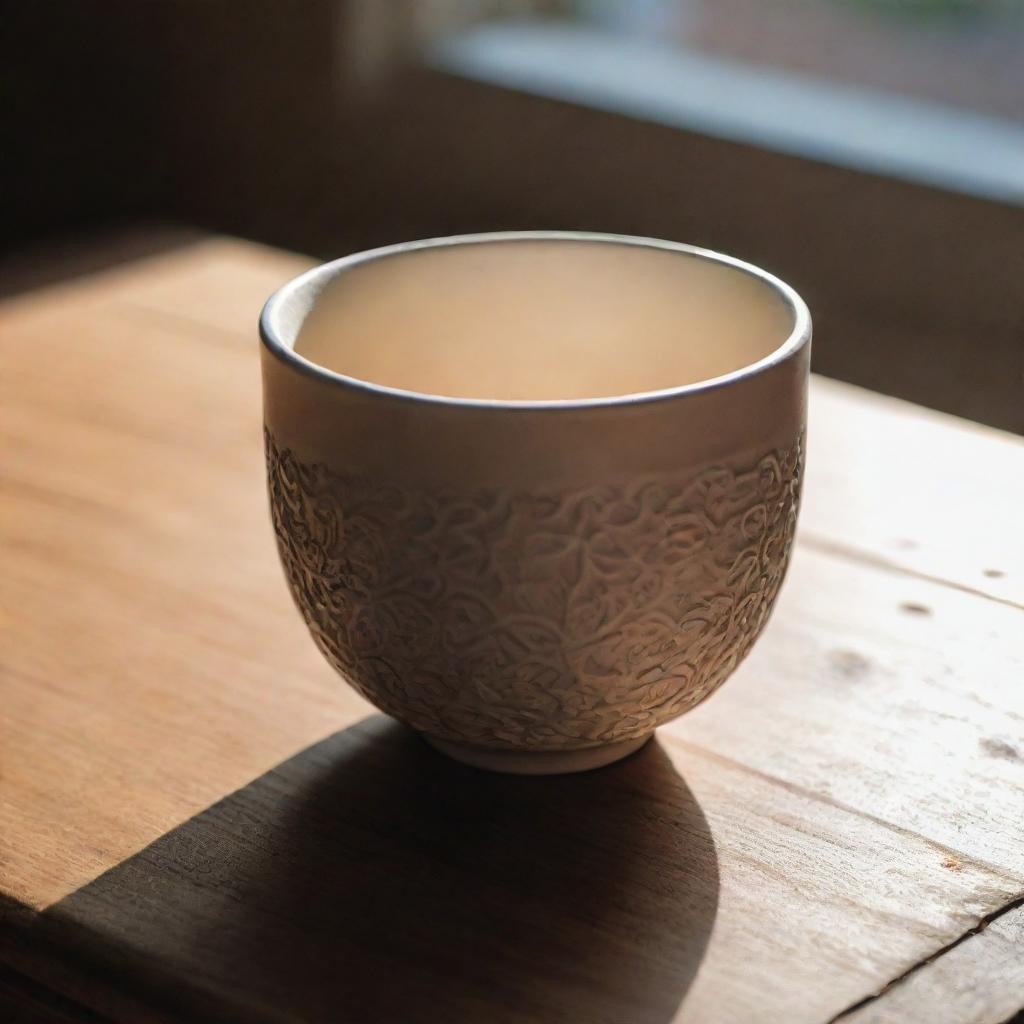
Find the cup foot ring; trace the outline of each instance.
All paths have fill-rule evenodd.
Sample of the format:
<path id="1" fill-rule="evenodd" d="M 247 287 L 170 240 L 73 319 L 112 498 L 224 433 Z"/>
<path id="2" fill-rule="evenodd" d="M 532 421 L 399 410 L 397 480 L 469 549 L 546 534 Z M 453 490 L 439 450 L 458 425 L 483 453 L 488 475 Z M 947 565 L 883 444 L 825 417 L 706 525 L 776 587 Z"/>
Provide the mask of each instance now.
<path id="1" fill-rule="evenodd" d="M 610 744 L 566 751 L 523 751 L 491 749 L 456 743 L 423 734 L 427 743 L 440 752 L 464 764 L 495 772 L 526 775 L 552 775 L 587 771 L 611 764 L 628 756 L 647 743 L 653 733 L 637 738 Z"/>

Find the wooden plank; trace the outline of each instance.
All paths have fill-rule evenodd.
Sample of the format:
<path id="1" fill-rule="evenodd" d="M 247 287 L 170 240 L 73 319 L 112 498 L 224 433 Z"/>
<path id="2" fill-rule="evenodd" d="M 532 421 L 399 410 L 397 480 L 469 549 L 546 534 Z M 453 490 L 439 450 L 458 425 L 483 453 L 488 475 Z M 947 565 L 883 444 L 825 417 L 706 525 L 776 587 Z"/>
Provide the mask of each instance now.
<path id="1" fill-rule="evenodd" d="M 218 345 L 219 338 L 118 316 L 103 277 L 17 301 L 12 317 L 3 322 L 0 378 L 19 383 L 5 398 L 0 418 L 3 458 L 0 528 L 4 571 L 0 586 L 3 797 L 0 801 L 0 876 L 4 893 L 36 908 L 50 904 L 284 757 L 363 712 L 366 705 L 321 663 L 283 589 L 267 523 L 260 444 L 259 388 L 254 343 Z M 150 273 L 163 282 L 164 258 L 113 276 L 112 293 L 144 286 Z M 177 261 L 185 295 L 206 262 Z"/>
<path id="2" fill-rule="evenodd" d="M 541 780 L 490 776 L 441 760 L 396 724 L 375 716 L 300 753 L 43 912 L 26 935 L 31 947 L 53 943 L 106 978 L 93 997 L 97 1010 L 110 1011 L 108 988 L 138 1001 L 130 1019 L 358 1020 L 821 1021 L 878 984 L 896 962 L 917 959 L 971 923 L 990 901 L 994 880 L 987 869 L 970 864 L 949 875 L 928 843 L 671 743 L 652 746 L 618 768 L 592 775 Z"/>
<path id="3" fill-rule="evenodd" d="M 917 1021 L 933 1024 L 1015 1024 L 1024 1012 L 1024 907 L 1019 906 L 1001 915 L 980 931 L 895 984 L 877 998 L 836 1019 L 846 1024 L 912 1024 Z"/>
<path id="4" fill-rule="evenodd" d="M 1024 893 L 1024 847 L 1019 838 L 1024 816 L 1024 612 L 929 581 L 851 562 L 799 544 L 772 622 L 746 662 L 716 696 L 663 730 L 772 778 L 934 841 L 954 872 L 967 859 L 988 864 L 1016 879 Z"/>
<path id="5" fill-rule="evenodd" d="M 1024 607 L 1024 540 L 1021 535 L 1021 503 L 1024 492 L 1024 439 L 844 384 L 819 378 L 814 381 L 810 413 L 807 487 L 801 517 L 801 541 L 943 580 Z"/>
<path id="6" fill-rule="evenodd" d="M 380 721 L 349 729 L 370 710 L 322 664 L 289 603 L 272 548 L 263 493 L 254 320 L 262 299 L 302 261 L 222 239 L 130 268 L 22 297 L 0 307 L 0 381 L 17 381 L 0 408 L 1 681 L 0 896 L 40 913 L 14 929 L 32 972 L 51 978 L 42 938 L 79 951 L 79 977 L 53 983 L 114 1017 L 214 1006 L 249 1019 L 337 1010 L 339 972 L 363 1001 L 412 994 L 448 1007 L 452 1019 L 480 1019 L 488 984 L 509 995 L 509 1020 L 549 1005 L 576 1019 L 600 1019 L 600 1005 L 616 1006 L 628 1020 L 823 1020 L 879 990 L 1024 892 L 1024 861 L 1013 831 L 1024 817 L 1021 619 L 1014 573 L 973 587 L 938 526 L 924 522 L 915 549 L 892 545 L 871 500 L 888 493 L 899 540 L 937 493 L 927 483 L 950 450 L 979 474 L 945 521 L 981 522 L 993 534 L 1008 523 L 1013 490 L 981 479 L 1019 456 L 1007 439 L 815 380 L 807 508 L 792 572 L 772 626 L 749 660 L 715 699 L 664 731 L 661 749 L 595 776 L 532 783 L 467 773 L 412 746 Z M 135 986 L 138 1013 L 113 1012 L 111 990 Z M 411 963 L 403 927 L 431 951 L 422 966 Z M 230 981 L 246 948 L 253 958 L 244 993 Z M 498 812 L 504 801 L 533 817 L 526 830 Z M 565 949 L 587 952 L 594 934 L 597 948 L 574 975 Z M 976 543 L 1006 552 L 996 535 Z"/>

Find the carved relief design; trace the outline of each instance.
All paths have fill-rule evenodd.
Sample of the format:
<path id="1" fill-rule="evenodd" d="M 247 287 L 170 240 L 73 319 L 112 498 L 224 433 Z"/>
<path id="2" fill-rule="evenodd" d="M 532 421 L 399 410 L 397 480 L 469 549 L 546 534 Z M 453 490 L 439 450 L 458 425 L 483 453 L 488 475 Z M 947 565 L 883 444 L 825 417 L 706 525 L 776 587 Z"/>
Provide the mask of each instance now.
<path id="1" fill-rule="evenodd" d="M 625 486 L 602 486 L 566 493 L 412 491 L 302 462 L 266 432 L 266 451 L 273 522 L 284 567 L 296 600 L 318 646 L 333 666 L 378 707 L 423 731 L 448 740 L 492 747 L 565 749 L 636 738 L 692 707 L 722 683 L 747 653 L 765 624 L 782 581 L 794 532 L 801 479 L 802 445 L 767 453 L 749 465 L 712 467 L 692 476 L 645 478 Z"/>

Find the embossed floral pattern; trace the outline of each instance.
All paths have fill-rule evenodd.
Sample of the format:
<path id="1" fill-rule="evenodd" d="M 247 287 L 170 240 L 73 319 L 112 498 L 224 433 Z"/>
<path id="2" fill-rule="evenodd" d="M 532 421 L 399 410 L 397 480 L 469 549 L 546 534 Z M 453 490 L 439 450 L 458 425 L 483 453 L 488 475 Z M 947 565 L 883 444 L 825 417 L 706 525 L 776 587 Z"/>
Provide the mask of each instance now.
<path id="1" fill-rule="evenodd" d="M 689 709 L 723 682 L 751 648 L 767 620 L 783 577 L 795 528 L 803 445 L 771 452 L 745 466 L 716 466 L 693 476 L 646 478 L 624 487 L 603 486 L 572 493 L 529 494 L 494 491 L 462 494 L 413 491 L 303 463 L 265 433 L 272 521 L 291 590 L 316 642 L 331 664 L 374 704 L 419 729 L 451 741 L 496 747 L 566 749 L 635 738 Z"/>

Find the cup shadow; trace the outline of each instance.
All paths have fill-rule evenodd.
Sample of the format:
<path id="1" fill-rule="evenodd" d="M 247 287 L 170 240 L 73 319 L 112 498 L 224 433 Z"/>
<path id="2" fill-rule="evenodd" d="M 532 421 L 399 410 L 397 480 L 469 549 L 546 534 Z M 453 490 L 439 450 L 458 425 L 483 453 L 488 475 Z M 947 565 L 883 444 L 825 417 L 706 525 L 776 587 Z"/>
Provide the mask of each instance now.
<path id="1" fill-rule="evenodd" d="M 392 720 L 377 715 L 308 748 L 182 825 L 48 910 L 39 926 L 54 934 L 88 930 L 89 957 L 148 1003 L 191 1019 L 411 1022 L 513 1021 L 666 1022 L 673 1018 L 701 962 L 715 918 L 719 889 L 716 851 L 702 810 L 656 741 L 619 764 L 585 774 L 544 778 L 491 775 L 448 761 Z"/>

